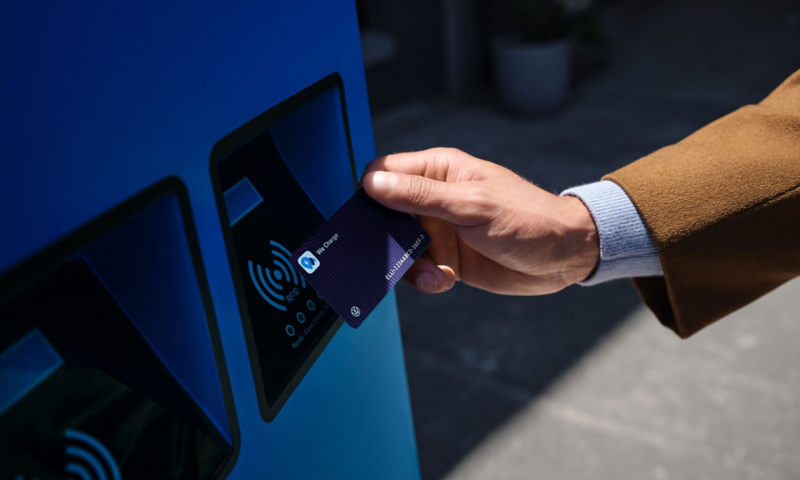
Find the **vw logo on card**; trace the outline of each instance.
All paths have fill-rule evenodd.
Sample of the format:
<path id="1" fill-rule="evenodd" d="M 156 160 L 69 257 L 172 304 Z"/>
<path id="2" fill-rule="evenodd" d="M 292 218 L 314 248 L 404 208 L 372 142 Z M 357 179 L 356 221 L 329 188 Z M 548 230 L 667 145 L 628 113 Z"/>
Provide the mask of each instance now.
<path id="1" fill-rule="evenodd" d="M 310 274 L 314 272 L 319 266 L 319 260 L 309 251 L 307 251 L 298 258 L 298 262 L 305 271 Z"/>

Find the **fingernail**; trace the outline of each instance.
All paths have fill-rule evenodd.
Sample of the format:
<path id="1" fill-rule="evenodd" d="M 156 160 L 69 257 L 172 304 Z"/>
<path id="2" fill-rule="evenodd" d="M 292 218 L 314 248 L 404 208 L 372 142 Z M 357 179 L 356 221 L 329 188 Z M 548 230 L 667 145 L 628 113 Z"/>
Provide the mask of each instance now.
<path id="1" fill-rule="evenodd" d="M 372 180 L 373 192 L 379 195 L 388 195 L 398 183 L 398 178 L 396 174 L 389 172 L 383 172 L 379 171 L 374 173 Z"/>
<path id="2" fill-rule="evenodd" d="M 439 284 L 443 286 L 442 291 L 443 292 L 449 291 L 453 287 L 455 282 L 451 286 L 450 280 L 446 273 L 444 269 L 452 271 L 452 268 L 446 265 L 438 265 L 439 269 L 437 277 L 439 280 Z"/>
<path id="3" fill-rule="evenodd" d="M 439 287 L 438 282 L 436 278 L 433 274 L 425 272 L 420 274 L 417 278 L 415 284 L 419 289 L 429 293 L 439 293 Z"/>

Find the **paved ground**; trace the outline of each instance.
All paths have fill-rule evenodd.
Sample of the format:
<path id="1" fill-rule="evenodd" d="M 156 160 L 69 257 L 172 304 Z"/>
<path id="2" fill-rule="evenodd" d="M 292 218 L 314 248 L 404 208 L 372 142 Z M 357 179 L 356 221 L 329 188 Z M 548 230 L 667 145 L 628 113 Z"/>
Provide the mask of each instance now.
<path id="1" fill-rule="evenodd" d="M 686 341 L 679 340 L 643 308 L 627 280 L 591 288 L 573 288 L 549 297 L 517 298 L 494 296 L 462 286 L 440 296 L 421 295 L 402 285 L 398 291 L 406 356 L 423 479 L 695 479 L 800 479 L 800 282 L 793 282 Z M 757 101 L 800 65 L 800 3 L 784 1 L 686 0 L 640 2 L 630 0 L 611 3 L 603 18 L 611 36 L 608 67 L 579 85 L 565 110 L 547 119 L 529 120 L 507 116 L 488 100 L 459 105 L 442 103 L 416 104 L 376 118 L 375 131 L 379 154 L 449 145 L 511 167 L 552 192 L 596 178 L 684 135 L 741 105 Z"/>

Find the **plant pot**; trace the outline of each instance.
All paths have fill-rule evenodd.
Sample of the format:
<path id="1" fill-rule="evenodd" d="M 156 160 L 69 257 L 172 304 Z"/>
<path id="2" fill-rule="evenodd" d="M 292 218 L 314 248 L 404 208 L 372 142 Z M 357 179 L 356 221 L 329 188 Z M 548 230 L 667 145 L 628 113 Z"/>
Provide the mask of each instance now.
<path id="1" fill-rule="evenodd" d="M 548 112 L 558 108 L 566 99 L 571 81 L 572 69 L 572 40 L 568 38 L 539 43 L 525 43 L 521 32 L 496 37 L 492 44 L 495 83 L 501 101 L 509 110 L 526 115 Z"/>

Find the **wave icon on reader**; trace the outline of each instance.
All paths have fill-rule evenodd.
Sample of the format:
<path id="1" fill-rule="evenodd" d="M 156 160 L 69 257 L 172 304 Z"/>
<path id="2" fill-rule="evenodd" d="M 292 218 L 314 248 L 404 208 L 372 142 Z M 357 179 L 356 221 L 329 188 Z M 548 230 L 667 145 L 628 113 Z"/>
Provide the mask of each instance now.
<path id="1" fill-rule="evenodd" d="M 285 288 L 291 289 L 297 287 L 306 288 L 305 279 L 296 272 L 289 260 L 291 253 L 279 243 L 271 240 L 270 244 L 275 248 L 270 252 L 274 256 L 273 261 L 274 268 L 263 267 L 248 260 L 248 267 L 251 279 L 260 295 L 271 305 L 281 311 L 286 311 L 288 307 L 284 305 L 286 298 L 282 293 Z"/>
<path id="2" fill-rule="evenodd" d="M 67 461 L 66 466 L 66 471 L 70 478 L 77 478 L 81 480 L 97 479 L 102 480 L 121 480 L 120 470 L 114 458 L 105 446 L 91 435 L 77 430 L 66 430 L 65 437 L 67 442 L 65 452 Z"/>

